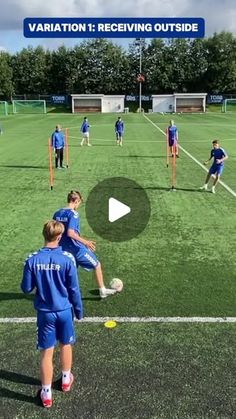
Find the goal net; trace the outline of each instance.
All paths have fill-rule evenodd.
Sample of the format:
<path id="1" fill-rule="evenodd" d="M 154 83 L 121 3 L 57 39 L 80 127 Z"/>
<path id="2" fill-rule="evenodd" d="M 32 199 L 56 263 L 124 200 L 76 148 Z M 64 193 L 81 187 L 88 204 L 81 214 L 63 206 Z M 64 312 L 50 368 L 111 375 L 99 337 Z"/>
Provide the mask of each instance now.
<path id="1" fill-rule="evenodd" d="M 8 105 L 6 101 L 0 101 L 0 115 L 8 115 Z"/>
<path id="2" fill-rule="evenodd" d="M 46 101 L 44 100 L 14 100 L 12 101 L 13 107 L 13 114 L 42 114 L 42 113 L 46 114 Z"/>
<path id="3" fill-rule="evenodd" d="M 222 108 L 222 112 L 236 112 L 236 98 L 234 99 L 226 99 L 223 101 Z"/>

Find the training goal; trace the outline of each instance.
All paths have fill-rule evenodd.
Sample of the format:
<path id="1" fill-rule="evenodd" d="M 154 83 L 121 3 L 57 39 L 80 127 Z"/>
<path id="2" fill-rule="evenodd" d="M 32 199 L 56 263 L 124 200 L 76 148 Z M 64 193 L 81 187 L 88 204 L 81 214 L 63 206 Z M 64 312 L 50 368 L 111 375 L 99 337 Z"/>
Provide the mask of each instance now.
<path id="1" fill-rule="evenodd" d="M 230 99 L 226 99 L 223 101 L 222 108 L 222 112 L 235 112 L 236 110 L 236 98 L 232 99 L 232 98 Z"/>
<path id="2" fill-rule="evenodd" d="M 13 107 L 13 114 L 46 114 L 46 101 L 44 100 L 14 100 L 12 101 Z"/>
<path id="3" fill-rule="evenodd" d="M 0 101 L 0 115 L 8 115 L 8 103 L 5 101 Z"/>

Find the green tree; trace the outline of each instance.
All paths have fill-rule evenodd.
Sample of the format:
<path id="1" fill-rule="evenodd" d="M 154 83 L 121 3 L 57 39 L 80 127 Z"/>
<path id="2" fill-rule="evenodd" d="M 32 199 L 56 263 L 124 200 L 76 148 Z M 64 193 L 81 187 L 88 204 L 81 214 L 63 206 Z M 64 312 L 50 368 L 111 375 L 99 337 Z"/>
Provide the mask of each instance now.
<path id="1" fill-rule="evenodd" d="M 13 76 L 15 89 L 15 93 L 20 94 L 26 93 L 31 94 L 45 94 L 47 91 L 47 73 L 46 58 L 46 54 L 43 48 L 39 46 L 40 47 L 35 48 L 31 47 L 25 48 L 23 50 L 12 57 Z"/>
<path id="2" fill-rule="evenodd" d="M 201 39 L 195 39 L 190 41 L 189 48 L 189 55 L 188 59 L 189 61 L 188 66 L 188 70 L 186 76 L 186 87 L 188 92 L 203 92 L 206 90 L 205 77 L 208 65 L 207 58 L 207 54 L 205 44 L 205 40 Z"/>
<path id="3" fill-rule="evenodd" d="M 228 32 L 222 32 L 216 35 L 216 33 L 205 41 L 206 47 L 208 66 L 205 76 L 205 84 L 207 91 L 215 93 L 222 92 L 236 93 L 236 40 L 232 33 Z"/>
<path id="4" fill-rule="evenodd" d="M 0 95 L 7 99 L 10 99 L 13 93 L 13 86 L 12 77 L 13 75 L 11 65 L 11 58 L 9 54 L 5 52 L 1 51 L 0 52 Z"/>
<path id="5" fill-rule="evenodd" d="M 167 52 L 167 47 L 165 41 L 161 39 L 153 39 L 150 44 L 147 48 L 145 60 L 146 76 L 148 84 L 148 92 L 151 94 L 160 94 L 164 93 L 169 92 L 170 88 L 170 78 L 169 80 L 170 72 L 170 66 L 166 60 Z"/>
<path id="6" fill-rule="evenodd" d="M 73 85 L 75 81 L 76 75 L 73 71 L 73 49 L 68 49 L 63 45 L 56 50 L 51 53 L 50 78 L 50 92 L 53 93 L 61 94 L 65 93 L 70 94 L 73 90 Z"/>
<path id="7" fill-rule="evenodd" d="M 80 58 L 78 64 L 78 77 L 76 85 L 77 90 L 81 93 L 93 93 L 116 94 L 126 93 L 128 86 L 127 74 L 129 69 L 129 63 L 125 53 L 120 46 L 116 45 L 105 39 L 88 40 L 81 44 L 77 51 L 80 50 Z"/>

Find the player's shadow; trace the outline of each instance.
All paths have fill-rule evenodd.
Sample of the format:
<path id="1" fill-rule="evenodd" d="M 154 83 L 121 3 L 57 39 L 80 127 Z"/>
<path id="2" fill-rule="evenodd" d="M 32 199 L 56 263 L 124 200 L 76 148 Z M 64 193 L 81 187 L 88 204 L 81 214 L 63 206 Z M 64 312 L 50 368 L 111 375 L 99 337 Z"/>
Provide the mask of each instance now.
<path id="1" fill-rule="evenodd" d="M 114 144 L 109 144 L 111 143 L 105 144 L 98 144 L 94 143 L 93 142 L 92 147 L 114 147 Z M 69 147 L 82 148 L 80 149 L 87 148 L 87 146 L 85 145 L 81 147 L 81 145 L 79 144 L 75 145 L 77 144 L 72 144 L 74 145 L 69 145 Z"/>
<path id="2" fill-rule="evenodd" d="M 202 193 L 204 192 L 198 188 L 183 188 L 175 187 L 174 189 L 170 187 L 154 186 L 150 186 L 150 187 L 134 188 L 136 189 L 153 190 L 159 190 L 168 191 L 170 192 L 174 190 L 177 191 L 193 192 Z"/>
<path id="3" fill-rule="evenodd" d="M 41 387 L 41 383 L 39 379 L 29 376 L 5 370 L 0 370 L 0 380 L 4 380 L 8 382 L 11 382 L 26 385 Z M 40 406 L 42 405 L 39 395 L 40 389 L 38 391 L 35 396 L 31 396 L 11 390 L 6 388 L 0 387 L 0 397 L 5 398 L 11 399 L 34 404 Z M 55 390 L 61 390 L 61 378 L 59 378 L 53 382 L 52 387 Z"/>
<path id="4" fill-rule="evenodd" d="M 3 380 L 21 384 L 35 385 L 40 386 L 41 384 L 39 379 L 29 376 L 25 375 L 10 371 L 0 369 L 0 379 Z"/>
<path id="5" fill-rule="evenodd" d="M 178 191 L 179 189 L 179 191 L 194 192 L 199 193 L 203 193 L 203 191 L 198 188 L 181 188 L 178 187 L 174 188 Z M 210 190 L 209 192 L 211 192 Z"/>
<path id="6" fill-rule="evenodd" d="M 0 370 L 0 379 L 5 381 L 28 385 L 31 385 L 40 386 L 41 384 L 39 380 L 35 378 L 21 374 L 20 374 L 13 372 L 4 370 Z M 33 396 L 28 395 L 11 390 L 6 388 L 0 387 L 0 397 L 2 398 L 6 398 L 21 401 L 25 403 L 30 403 L 34 404 L 39 405 L 41 404 L 40 400 L 38 396 L 38 393 Z"/>
<path id="7" fill-rule="evenodd" d="M 0 387 L 0 397 L 2 398 L 6 398 L 21 401 L 24 403 L 29 403 L 34 404 L 40 407 L 41 403 L 38 392 L 35 396 L 31 396 L 21 393 L 11 390 L 10 390 L 6 388 Z"/>
<path id="8" fill-rule="evenodd" d="M 23 293 L 9 292 L 3 293 L 5 292 L 0 292 L 0 301 L 15 300 L 20 300 L 24 299 L 25 300 L 33 301 L 34 297 L 34 294 L 31 294 L 27 295 Z"/>
<path id="9" fill-rule="evenodd" d="M 0 167 L 10 168 L 25 169 L 48 169 L 48 167 L 46 166 L 29 165 L 10 165 L 0 164 Z"/>
<path id="10" fill-rule="evenodd" d="M 27 300 L 31 302 L 34 300 L 34 294 L 29 294 L 27 295 L 23 293 L 6 293 L 0 292 L 0 301 L 17 300 Z M 91 289 L 93 290 L 89 290 L 91 297 L 82 297 L 82 300 L 85 301 L 98 301 L 100 300 L 99 291 L 98 289 Z"/>
<path id="11" fill-rule="evenodd" d="M 108 147 L 115 147 L 114 144 L 109 144 L 111 143 L 105 144 L 95 144 L 97 143 L 94 144 L 93 142 L 92 146 L 95 147 L 105 147 L 103 146 Z"/>
<path id="12" fill-rule="evenodd" d="M 100 295 L 99 294 L 99 290 L 97 289 L 91 289 L 90 288 L 89 293 L 91 296 L 92 297 L 87 296 L 89 297 L 82 297 L 82 300 L 85 301 L 101 301 Z"/>
<path id="13" fill-rule="evenodd" d="M 155 159 L 162 158 L 160 159 L 166 158 L 166 156 L 156 155 L 123 155 L 125 156 L 121 155 L 117 155 L 116 157 L 123 158 L 121 159 L 126 158 L 146 158 Z"/>

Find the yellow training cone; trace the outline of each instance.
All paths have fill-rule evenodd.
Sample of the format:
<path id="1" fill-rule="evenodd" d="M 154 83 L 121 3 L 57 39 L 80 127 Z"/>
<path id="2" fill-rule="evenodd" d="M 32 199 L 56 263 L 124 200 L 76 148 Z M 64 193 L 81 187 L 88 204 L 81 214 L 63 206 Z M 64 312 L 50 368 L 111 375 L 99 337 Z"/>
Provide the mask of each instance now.
<path id="1" fill-rule="evenodd" d="M 112 320 L 109 320 L 105 322 L 104 325 L 105 327 L 111 329 L 116 327 L 117 325 L 116 321 Z"/>

